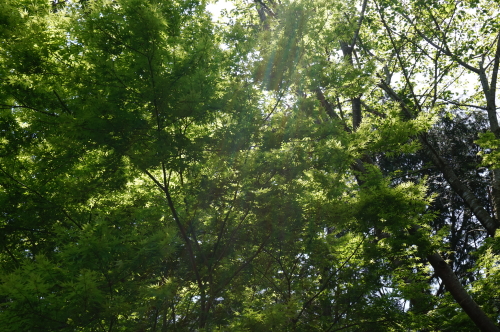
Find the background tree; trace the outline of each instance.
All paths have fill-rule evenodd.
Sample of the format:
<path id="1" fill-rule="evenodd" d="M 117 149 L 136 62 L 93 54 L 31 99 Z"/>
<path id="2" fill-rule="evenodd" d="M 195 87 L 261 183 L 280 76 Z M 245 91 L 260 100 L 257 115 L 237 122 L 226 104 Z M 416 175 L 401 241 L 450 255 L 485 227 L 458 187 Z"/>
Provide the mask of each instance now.
<path id="1" fill-rule="evenodd" d="M 140 0 L 60 2 L 10 0 L 0 6 L 2 44 L 0 50 L 1 156 L 0 166 L 1 232 L 0 324 L 8 331 L 30 330 L 105 331 L 264 330 L 468 330 L 497 330 L 498 316 L 496 292 L 498 249 L 495 233 L 495 176 L 485 177 L 485 166 L 494 170 L 495 150 L 483 166 L 477 152 L 487 153 L 474 143 L 488 122 L 494 135 L 482 135 L 480 145 L 495 149 L 494 98 L 498 55 L 485 46 L 477 48 L 484 60 L 464 60 L 472 40 L 451 31 L 462 24 L 474 26 L 487 15 L 494 17 L 497 12 L 485 10 L 487 3 L 406 5 L 389 2 L 264 1 L 236 2 L 228 25 L 215 24 L 205 9 L 205 2 Z M 453 95 L 454 86 L 460 82 L 461 66 L 479 75 L 484 97 Z M 496 26 L 484 23 L 485 45 L 496 40 Z M 487 110 L 488 120 L 475 113 L 456 113 L 461 108 Z M 465 314 L 456 310 L 465 298 Z M 480 189 L 491 182 L 490 192 Z"/>

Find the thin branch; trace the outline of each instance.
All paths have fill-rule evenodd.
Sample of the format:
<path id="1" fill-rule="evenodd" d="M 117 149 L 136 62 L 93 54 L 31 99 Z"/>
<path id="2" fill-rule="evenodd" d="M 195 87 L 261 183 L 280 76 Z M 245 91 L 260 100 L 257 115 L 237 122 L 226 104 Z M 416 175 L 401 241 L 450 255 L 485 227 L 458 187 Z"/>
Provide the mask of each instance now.
<path id="1" fill-rule="evenodd" d="M 362 104 L 365 110 L 370 113 L 384 119 L 387 117 L 386 114 L 379 112 L 369 106 L 363 101 L 361 101 Z"/>
<path id="2" fill-rule="evenodd" d="M 201 289 L 203 288 L 203 284 L 199 274 L 198 268 L 196 262 L 194 253 L 191 245 L 191 241 L 188 236 L 186 231 L 183 226 L 178 215 L 169 191 L 167 187 L 163 186 L 148 170 L 143 170 L 148 176 L 160 189 L 165 195 L 167 200 L 168 205 L 170 209 L 174 219 L 181 233 L 181 235 L 187 247 L 191 263 L 197 282 L 199 288 Z"/>
<path id="3" fill-rule="evenodd" d="M 216 294 L 223 290 L 229 283 L 234 278 L 247 266 L 257 257 L 264 248 L 268 241 L 271 236 L 271 234 L 269 234 L 264 240 L 256 251 L 238 268 L 236 270 L 218 289 L 213 293 Z"/>
<path id="4" fill-rule="evenodd" d="M 395 51 L 396 55 L 398 61 L 404 76 L 406 83 L 408 86 L 410 90 L 410 92 L 414 100 L 415 104 L 418 109 L 419 112 L 422 112 L 421 106 L 419 100 L 418 100 L 414 91 L 413 86 L 410 80 L 409 75 L 401 58 L 400 52 L 399 51 L 397 47 L 390 29 L 384 17 L 382 10 L 381 11 L 379 7 L 378 9 L 379 15 L 384 26 L 389 36 L 392 45 Z"/>
<path id="5" fill-rule="evenodd" d="M 309 300 L 304 303 L 302 309 L 294 320 L 294 321 L 298 321 L 298 320 L 308 306 L 325 290 L 328 285 L 328 283 L 332 280 L 334 276 L 336 276 L 338 271 L 344 268 L 344 267 L 358 251 L 361 246 L 364 242 L 365 238 L 363 238 L 363 239 L 358 245 L 348 258 L 342 263 L 340 267 L 336 269 L 334 273 L 331 274 L 316 293 Z"/>
<path id="6" fill-rule="evenodd" d="M 442 104 L 451 104 L 462 107 L 468 107 L 475 108 L 483 110 L 487 110 L 487 107 L 474 105 L 470 104 L 466 104 L 458 102 L 451 100 L 443 100 Z"/>
<path id="7" fill-rule="evenodd" d="M 55 204 L 41 194 L 37 191 L 31 188 L 20 181 L 14 178 L 11 174 L 6 171 L 0 165 L 0 171 L 3 173 L 12 180 L 36 195 L 42 199 L 56 206 L 58 205 L 56 204 Z M 66 217 L 75 225 L 82 231 L 83 227 L 71 217 L 68 213 L 63 207 L 59 206 L 58 206 Z"/>
<path id="8" fill-rule="evenodd" d="M 276 110 L 278 106 L 281 101 L 282 97 L 284 96 L 285 90 L 284 88 L 279 95 L 277 100 L 273 108 L 266 117 L 263 122 L 265 123 Z"/>
<path id="9" fill-rule="evenodd" d="M 347 132 L 351 133 L 352 131 L 343 120 L 343 119 L 340 118 L 331 105 L 325 97 L 321 89 L 319 88 L 315 89 L 317 99 L 318 99 L 328 115 L 331 119 L 335 119 L 341 121 L 344 126 L 344 130 Z M 341 113 L 342 115 L 342 111 L 341 109 Z"/>
<path id="10" fill-rule="evenodd" d="M 360 16 L 358 20 L 356 30 L 349 48 L 350 49 L 352 50 L 354 47 L 358 38 L 362 23 L 362 22 L 364 18 L 365 12 L 367 5 L 368 0 L 364 0 L 362 6 Z"/>
<path id="11" fill-rule="evenodd" d="M 217 250 L 221 240 L 228 221 L 230 215 L 233 210 L 233 208 L 235 205 L 238 195 L 238 193 L 239 187 L 237 187 L 234 193 L 233 199 L 231 205 L 226 214 L 223 220 L 223 222 L 220 230 L 217 236 L 217 240 L 215 244 L 214 243 L 213 251 L 214 257 Z"/>
<path id="12" fill-rule="evenodd" d="M 420 37 L 421 37 L 432 46 L 443 53 L 459 63 L 462 66 L 475 73 L 479 74 L 480 70 L 479 69 L 472 66 L 460 59 L 456 55 L 452 54 L 452 53 L 446 43 L 446 41 L 443 41 L 445 47 L 439 46 L 428 37 L 419 29 L 416 26 L 412 20 L 406 14 L 402 13 L 401 14 L 413 27 Z"/>
<path id="13" fill-rule="evenodd" d="M 32 110 L 40 113 L 54 117 L 58 117 L 59 115 L 45 111 L 40 110 L 35 108 L 24 105 L 14 105 L 0 104 L 0 109 L 7 109 L 20 108 L 24 108 Z"/>
<path id="14" fill-rule="evenodd" d="M 73 112 L 69 110 L 69 109 L 62 100 L 58 94 L 54 89 L 53 92 L 56 96 L 59 102 L 63 108 L 68 114 L 72 115 L 73 113 Z"/>

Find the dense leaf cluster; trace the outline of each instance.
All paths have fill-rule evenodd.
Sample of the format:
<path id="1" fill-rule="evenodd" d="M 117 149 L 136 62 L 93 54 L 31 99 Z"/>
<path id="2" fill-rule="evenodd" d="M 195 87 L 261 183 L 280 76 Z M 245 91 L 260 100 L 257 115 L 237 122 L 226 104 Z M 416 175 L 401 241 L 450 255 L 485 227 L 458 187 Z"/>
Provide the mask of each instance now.
<path id="1" fill-rule="evenodd" d="M 498 13 L 493 1 L 273 1 L 234 1 L 222 21 L 209 13 L 204 0 L 83 0 L 79 1 L 5 0 L 0 6 L 0 331 L 333 331 L 497 331 L 500 318 L 498 217 L 500 208 L 499 129 L 496 114 L 496 83 L 500 60 Z"/>

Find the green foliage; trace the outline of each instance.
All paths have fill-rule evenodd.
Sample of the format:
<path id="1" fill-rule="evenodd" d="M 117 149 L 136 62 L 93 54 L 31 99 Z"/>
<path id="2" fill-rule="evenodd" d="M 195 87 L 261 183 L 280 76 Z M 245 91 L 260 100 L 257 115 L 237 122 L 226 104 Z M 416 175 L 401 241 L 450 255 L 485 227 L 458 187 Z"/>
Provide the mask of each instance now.
<path id="1" fill-rule="evenodd" d="M 427 17 L 425 8 L 438 11 L 442 21 L 456 12 L 469 27 L 476 27 L 484 2 L 456 7 L 450 2 L 405 4 L 389 1 L 367 5 L 361 21 L 358 2 L 349 1 L 266 1 L 251 3 L 237 1 L 226 25 L 213 23 L 203 1 L 107 0 L 68 2 L 9 0 L 0 4 L 0 324 L 2 331 L 256 331 L 357 331 L 450 330 L 457 326 L 474 328 L 449 296 L 434 295 L 437 286 L 425 258 L 433 249 L 451 249 L 455 242 L 443 245 L 455 229 L 448 225 L 435 229 L 436 219 L 445 214 L 434 206 L 445 195 L 433 193 L 436 180 L 422 171 L 427 160 L 421 156 L 419 138 L 447 123 L 436 115 L 450 111 L 438 101 L 453 99 L 449 86 L 458 71 L 451 60 L 432 63 L 443 76 L 428 89 L 412 82 L 429 77 L 432 56 L 415 30 L 395 41 L 382 32 L 386 23 L 405 31 L 410 25 L 396 18 L 410 9 L 416 19 Z M 477 259 L 469 289 L 494 319 L 497 301 L 498 261 L 496 238 L 486 241 Z M 402 100 L 389 101 L 386 93 L 378 89 L 380 74 L 391 67 L 400 78 L 394 85 Z M 476 141 L 483 149 L 484 166 L 496 165 L 497 139 L 486 132 Z M 452 45 L 461 58 L 477 61 L 468 51 L 478 29 L 472 29 L 467 43 L 459 38 Z M 499 27 L 482 23 L 480 32 L 488 35 L 480 49 L 490 44 Z M 352 124 L 358 101 L 363 114 L 360 125 Z M 404 83 L 404 68 L 413 66 L 412 79 Z M 419 27 L 435 39 L 437 32 L 425 24 Z M 419 93 L 429 97 L 417 111 Z M 387 7 L 383 23 L 376 6 Z M 426 60 L 412 57 L 421 50 Z M 393 55 L 396 48 L 401 51 L 397 63 Z M 485 9 L 485 18 L 497 15 Z"/>
<path id="2" fill-rule="evenodd" d="M 488 166 L 494 168 L 498 168 L 500 164 L 500 156 L 498 150 L 499 145 L 500 147 L 500 140 L 498 140 L 492 132 L 487 132 L 479 134 L 479 139 L 474 142 L 479 145 L 483 150 L 479 154 L 483 159 L 483 165 Z"/>

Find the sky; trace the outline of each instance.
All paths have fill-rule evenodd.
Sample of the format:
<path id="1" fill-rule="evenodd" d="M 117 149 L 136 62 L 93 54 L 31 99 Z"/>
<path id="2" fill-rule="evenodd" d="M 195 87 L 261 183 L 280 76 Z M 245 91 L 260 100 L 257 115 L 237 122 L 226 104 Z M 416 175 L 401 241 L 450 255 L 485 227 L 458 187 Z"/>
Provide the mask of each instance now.
<path id="1" fill-rule="evenodd" d="M 224 9 L 229 10 L 235 7 L 232 3 L 225 0 L 216 0 L 214 1 L 213 1 L 207 5 L 207 10 L 212 13 L 214 21 L 218 21 L 221 17 L 220 16 L 221 11 Z"/>

